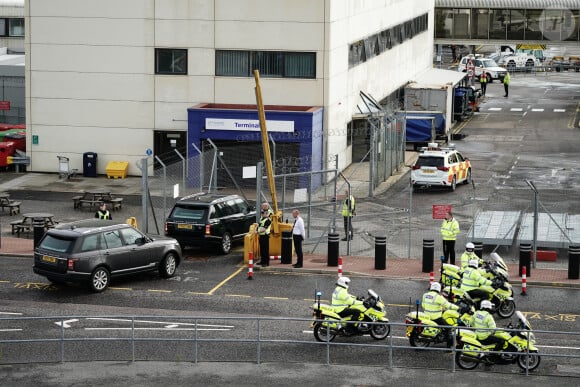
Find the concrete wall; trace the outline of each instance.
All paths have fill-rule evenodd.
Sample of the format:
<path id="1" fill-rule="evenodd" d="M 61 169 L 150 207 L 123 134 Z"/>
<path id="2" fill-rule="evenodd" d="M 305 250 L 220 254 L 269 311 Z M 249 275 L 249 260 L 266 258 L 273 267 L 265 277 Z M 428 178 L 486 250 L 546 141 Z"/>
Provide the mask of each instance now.
<path id="1" fill-rule="evenodd" d="M 143 157 L 146 148 L 153 148 L 153 130 L 187 130 L 187 107 L 204 102 L 227 103 L 255 103 L 253 78 L 215 77 L 215 49 L 278 50 L 315 51 L 317 58 L 316 79 L 262 79 L 264 103 L 274 105 L 324 106 L 324 127 L 327 134 L 326 154 L 340 154 L 340 167 L 350 164 L 350 151 L 346 146 L 346 125 L 351 119 L 360 91 L 369 93 L 379 100 L 406 83 L 415 74 L 431 66 L 433 35 L 433 0 L 235 0 L 101 0 L 94 2 L 71 0 L 30 0 L 25 4 L 26 26 L 26 91 L 28 138 L 32 171 L 57 172 L 57 154 L 71 157 L 71 168 L 82 168 L 82 153 L 90 151 L 99 153 L 97 171 L 104 174 L 107 161 L 130 161 L 129 174 L 140 174 L 135 162 Z M 419 15 L 430 12 L 430 30 L 359 66 L 348 69 L 348 44 Z M 154 49 L 164 47 L 188 49 L 188 76 L 154 75 Z M 31 145 L 31 135 L 38 135 L 39 145 Z"/>

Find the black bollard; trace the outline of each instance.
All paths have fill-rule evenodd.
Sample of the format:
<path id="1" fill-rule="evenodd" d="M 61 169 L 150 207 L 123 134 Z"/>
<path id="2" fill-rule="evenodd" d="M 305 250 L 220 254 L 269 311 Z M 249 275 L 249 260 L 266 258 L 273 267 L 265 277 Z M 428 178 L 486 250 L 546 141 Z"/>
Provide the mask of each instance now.
<path id="1" fill-rule="evenodd" d="M 483 243 L 481 242 L 473 242 L 474 246 L 474 251 L 477 256 L 481 259 L 483 256 Z"/>
<path id="2" fill-rule="evenodd" d="M 569 252 L 568 275 L 568 279 L 579 279 L 580 273 L 580 246 L 569 246 Z"/>
<path id="3" fill-rule="evenodd" d="M 434 249 L 435 243 L 433 239 L 423 239 L 423 250 L 422 273 L 429 273 L 433 271 L 434 263 Z"/>
<path id="4" fill-rule="evenodd" d="M 44 226 L 44 219 L 33 219 L 33 244 L 34 248 L 38 247 L 39 243 L 43 236 L 45 231 Z"/>
<path id="5" fill-rule="evenodd" d="M 281 252 L 281 264 L 292 264 L 292 245 L 293 247 L 292 231 L 282 231 Z"/>
<path id="6" fill-rule="evenodd" d="M 339 249 L 339 233 L 328 233 L 328 252 L 327 265 L 329 266 L 338 267 Z"/>
<path id="7" fill-rule="evenodd" d="M 521 243 L 519 248 L 520 252 L 519 257 L 519 275 L 521 278 L 522 274 L 522 267 L 526 266 L 526 276 L 527 278 L 531 277 L 531 268 L 530 263 L 531 251 L 532 249 L 531 244 L 525 243 Z"/>
<path id="8" fill-rule="evenodd" d="M 386 237 L 380 236 L 375 236 L 375 270 L 386 270 Z"/>

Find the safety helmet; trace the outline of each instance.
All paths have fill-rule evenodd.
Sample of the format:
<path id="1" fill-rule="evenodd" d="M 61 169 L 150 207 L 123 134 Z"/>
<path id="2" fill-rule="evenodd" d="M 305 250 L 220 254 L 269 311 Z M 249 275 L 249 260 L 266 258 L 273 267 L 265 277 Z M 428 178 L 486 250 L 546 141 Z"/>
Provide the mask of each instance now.
<path id="1" fill-rule="evenodd" d="M 340 286 L 344 288 L 348 289 L 350 283 L 350 279 L 347 277 L 339 277 L 336 283 L 337 286 Z"/>
<path id="2" fill-rule="evenodd" d="M 467 243 L 465 247 L 467 252 L 473 252 L 475 247 L 473 243 L 469 242 L 470 243 Z"/>
<path id="3" fill-rule="evenodd" d="M 476 268 L 478 267 L 478 260 L 476 259 L 471 259 L 470 261 L 469 259 L 469 264 L 467 264 L 471 267 Z"/>
<path id="4" fill-rule="evenodd" d="M 492 310 L 492 303 L 488 300 L 484 300 L 482 301 L 481 302 L 480 309 L 485 310 Z"/>
<path id="5" fill-rule="evenodd" d="M 430 287 L 430 290 L 433 291 L 439 292 L 441 291 L 441 287 L 440 283 L 436 282 L 433 282 Z"/>

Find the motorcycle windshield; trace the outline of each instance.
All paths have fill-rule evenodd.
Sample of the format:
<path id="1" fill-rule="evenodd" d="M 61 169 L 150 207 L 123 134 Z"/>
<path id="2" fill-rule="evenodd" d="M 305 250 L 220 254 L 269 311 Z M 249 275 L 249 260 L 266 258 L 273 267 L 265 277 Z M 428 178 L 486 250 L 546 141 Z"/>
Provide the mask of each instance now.
<path id="1" fill-rule="evenodd" d="M 490 257 L 493 259 L 497 266 L 504 270 L 507 273 L 509 270 L 504 260 L 495 252 L 490 254 Z"/>

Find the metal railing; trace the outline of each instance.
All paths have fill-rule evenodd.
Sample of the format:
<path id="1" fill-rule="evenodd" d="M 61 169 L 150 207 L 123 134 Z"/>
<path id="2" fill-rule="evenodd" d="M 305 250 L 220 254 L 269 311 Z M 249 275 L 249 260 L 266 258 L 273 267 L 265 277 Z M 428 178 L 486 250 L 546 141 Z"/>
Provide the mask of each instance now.
<path id="1" fill-rule="evenodd" d="M 450 349 L 445 347 L 411 347 L 404 333 L 406 328 L 414 324 L 390 323 L 391 331 L 385 341 L 353 342 L 349 340 L 321 342 L 296 338 L 296 326 L 300 327 L 300 333 L 306 326 L 311 333 L 312 319 L 277 317 L 203 317 L 181 316 L 118 316 L 0 317 L 0 331 L 2 335 L 0 342 L 0 364 L 47 363 L 83 361 L 139 361 L 144 360 L 201 362 L 206 361 L 237 362 L 241 359 L 259 364 L 263 362 L 305 362 L 331 365 L 334 357 L 349 362 L 392 367 L 425 367 L 424 360 L 415 352 L 409 356 L 401 352 L 402 363 L 395 365 L 397 351 L 453 352 L 448 369 L 452 372 L 456 371 L 455 356 L 461 349 L 456 348 L 456 326 L 452 332 L 453 345 Z M 567 335 L 571 337 L 569 353 L 557 353 L 539 352 L 541 357 L 568 358 L 569 362 L 580 358 L 575 340 L 580 339 L 580 332 L 546 331 L 534 330 L 534 335 Z M 45 328 L 48 322 L 59 327 L 52 329 L 38 329 L 38 325 Z M 24 331 L 21 326 L 32 326 Z M 299 347 L 295 353 L 289 349 Z M 517 330 L 501 328 L 508 332 Z M 393 330 L 402 335 L 396 337 Z M 26 331 L 26 339 L 20 336 Z M 103 336 L 98 332 L 109 332 Z M 518 355 L 522 353 L 503 352 Z M 403 344 L 395 344 L 395 339 Z"/>

